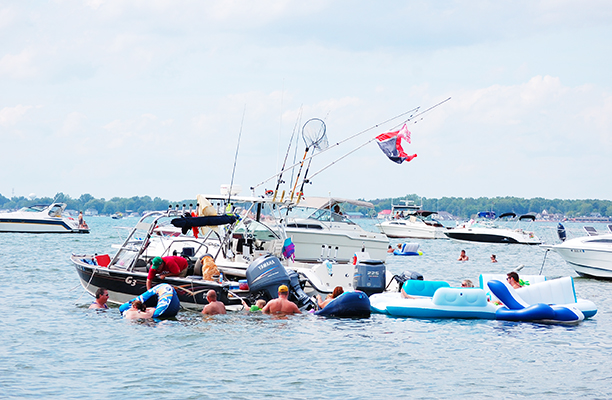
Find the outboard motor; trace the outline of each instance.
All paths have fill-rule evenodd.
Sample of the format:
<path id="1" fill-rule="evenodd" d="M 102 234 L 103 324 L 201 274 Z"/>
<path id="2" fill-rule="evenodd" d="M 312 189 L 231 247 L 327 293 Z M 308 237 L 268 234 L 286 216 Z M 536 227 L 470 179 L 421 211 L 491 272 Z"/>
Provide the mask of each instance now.
<path id="1" fill-rule="evenodd" d="M 258 258 L 249 265 L 246 272 L 246 276 L 251 294 L 255 298 L 262 298 L 268 301 L 278 297 L 278 287 L 285 284 L 289 289 L 289 299 L 297 304 L 299 308 L 309 308 L 314 306 L 313 302 L 304 292 L 301 287 L 298 275 L 295 271 L 288 272 L 281 263 L 279 259 L 275 256 L 269 254 Z"/>
<path id="2" fill-rule="evenodd" d="M 559 238 L 563 243 L 566 239 L 566 231 L 564 227 L 560 222 L 557 227 L 557 233 Z"/>
<path id="3" fill-rule="evenodd" d="M 376 293 L 381 293 L 385 290 L 386 284 L 386 268 L 384 262 L 379 260 L 360 260 L 355 266 L 353 284 L 354 290 L 359 290 L 364 292 L 369 296 Z"/>
<path id="4" fill-rule="evenodd" d="M 405 271 L 398 275 L 394 275 L 393 278 L 398 284 L 398 293 L 402 288 L 404 284 L 407 280 L 424 280 L 423 275 L 417 272 L 411 271 Z"/>
<path id="5" fill-rule="evenodd" d="M 251 294 L 258 295 L 268 301 L 278 297 L 278 287 L 281 285 L 290 285 L 290 279 L 286 270 L 278 258 L 270 254 L 260 257 L 253 261 L 248 267 L 246 271 L 246 276 Z"/>

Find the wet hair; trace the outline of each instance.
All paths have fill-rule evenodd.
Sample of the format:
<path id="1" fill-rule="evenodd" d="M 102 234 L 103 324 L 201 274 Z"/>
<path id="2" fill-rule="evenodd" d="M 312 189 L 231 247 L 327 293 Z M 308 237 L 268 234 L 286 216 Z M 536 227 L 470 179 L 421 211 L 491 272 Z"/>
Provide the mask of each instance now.
<path id="1" fill-rule="evenodd" d="M 333 291 L 332 294 L 332 298 L 336 298 L 345 292 L 341 286 L 336 286 Z"/>
<path id="2" fill-rule="evenodd" d="M 512 277 L 518 284 L 519 280 L 519 276 L 517 272 L 513 271 L 507 274 L 508 277 Z"/>
<path id="3" fill-rule="evenodd" d="M 474 287 L 474 285 L 472 281 L 468 279 L 466 279 L 462 281 L 462 287 L 470 287 L 470 288 Z"/>
<path id="4" fill-rule="evenodd" d="M 143 301 L 137 300 L 132 303 L 132 307 L 133 307 L 140 311 L 145 312 L 147 308 L 145 303 L 144 305 Z"/>
<path id="5" fill-rule="evenodd" d="M 101 287 L 97 289 L 95 293 L 95 298 L 98 299 L 108 290 L 106 289 Z"/>

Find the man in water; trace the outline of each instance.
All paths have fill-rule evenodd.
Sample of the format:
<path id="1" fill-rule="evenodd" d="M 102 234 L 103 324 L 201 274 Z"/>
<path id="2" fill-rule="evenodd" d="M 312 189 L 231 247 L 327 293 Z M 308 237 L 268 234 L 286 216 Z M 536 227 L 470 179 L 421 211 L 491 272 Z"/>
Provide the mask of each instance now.
<path id="1" fill-rule="evenodd" d="M 158 273 L 161 280 L 168 276 L 179 276 L 183 277 L 186 276 L 188 266 L 188 262 L 185 258 L 178 256 L 169 256 L 167 257 L 157 257 L 153 258 L 151 268 L 148 274 L 146 284 L 147 290 L 150 290 L 152 286 L 152 280 Z"/>
<path id="2" fill-rule="evenodd" d="M 213 290 L 209 290 L 207 293 L 207 298 L 208 304 L 203 308 L 202 313 L 208 315 L 226 314 L 226 310 L 225 305 L 221 302 L 217 300 L 217 293 Z"/>
<path id="3" fill-rule="evenodd" d="M 107 309 L 109 308 L 107 304 L 106 304 L 108 300 L 109 297 L 108 290 L 104 288 L 98 288 L 95 294 L 96 299 L 95 300 L 89 307 L 89 309 Z"/>
<path id="4" fill-rule="evenodd" d="M 469 258 L 466 254 L 465 250 L 461 250 L 460 257 L 459 255 L 458 261 L 468 261 L 469 259 Z"/>
<path id="5" fill-rule="evenodd" d="M 288 288 L 285 284 L 278 287 L 278 298 L 270 301 L 268 303 L 262 310 L 262 312 L 267 313 L 277 314 L 281 313 L 285 314 L 289 314 L 302 313 L 299 309 L 296 304 L 288 300 Z"/>
<path id="6" fill-rule="evenodd" d="M 518 289 L 522 287 L 518 273 L 514 271 L 513 271 L 507 274 L 507 280 L 510 285 L 515 289 Z"/>

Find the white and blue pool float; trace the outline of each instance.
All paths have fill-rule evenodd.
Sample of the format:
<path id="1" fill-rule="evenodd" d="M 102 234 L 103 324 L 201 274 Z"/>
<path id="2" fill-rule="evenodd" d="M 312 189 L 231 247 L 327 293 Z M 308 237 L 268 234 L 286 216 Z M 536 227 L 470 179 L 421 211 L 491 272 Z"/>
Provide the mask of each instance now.
<path id="1" fill-rule="evenodd" d="M 419 250 L 419 243 L 403 243 L 400 248 L 395 249 L 393 252 L 394 255 L 406 256 L 423 255 L 423 252 Z"/>
<path id="2" fill-rule="evenodd" d="M 156 300 L 156 308 L 152 318 L 171 318 L 177 315 L 180 308 L 180 302 L 177 294 L 175 290 L 171 285 L 164 283 L 155 286 L 141 295 L 121 305 L 119 309 L 122 314 L 130 308 L 133 302 L 139 300 L 144 303 L 151 299 Z"/>
<path id="3" fill-rule="evenodd" d="M 423 296 L 409 299 L 403 298 L 400 293 L 384 293 L 372 295 L 370 299 L 372 311 L 387 314 L 391 316 L 429 319 L 446 318 L 469 319 L 489 319 L 557 323 L 576 323 L 596 315 L 597 309 L 592 301 L 576 298 L 572 278 L 566 277 L 531 285 L 517 290 L 500 281 L 490 280 L 487 284 L 494 297 L 500 301 L 501 305 L 489 300 L 490 294 L 481 288 L 454 288 L 442 281 L 407 281 L 404 286 L 406 293 L 412 296 Z M 421 290 L 415 290 L 420 282 Z"/>
<path id="4" fill-rule="evenodd" d="M 371 307 L 369 298 L 364 292 L 356 290 L 352 292 L 345 292 L 330 302 L 322 309 L 315 312 L 315 315 L 340 318 L 368 318 L 371 314 Z"/>

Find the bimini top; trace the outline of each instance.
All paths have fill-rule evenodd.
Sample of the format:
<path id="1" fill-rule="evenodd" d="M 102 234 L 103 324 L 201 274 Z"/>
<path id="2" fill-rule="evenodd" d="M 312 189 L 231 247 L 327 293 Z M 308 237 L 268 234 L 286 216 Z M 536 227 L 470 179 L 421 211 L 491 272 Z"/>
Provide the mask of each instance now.
<path id="1" fill-rule="evenodd" d="M 498 219 L 507 218 L 505 217 L 515 218 L 516 216 L 517 215 L 513 212 L 508 212 L 501 214 L 498 218 Z"/>
<path id="2" fill-rule="evenodd" d="M 321 209 L 326 209 L 333 208 L 336 204 L 345 203 L 357 206 L 370 208 L 374 208 L 373 204 L 369 202 L 358 200 L 347 199 L 334 197 L 315 197 L 309 196 L 303 198 L 298 205 L 299 207 L 303 207 Z"/>

